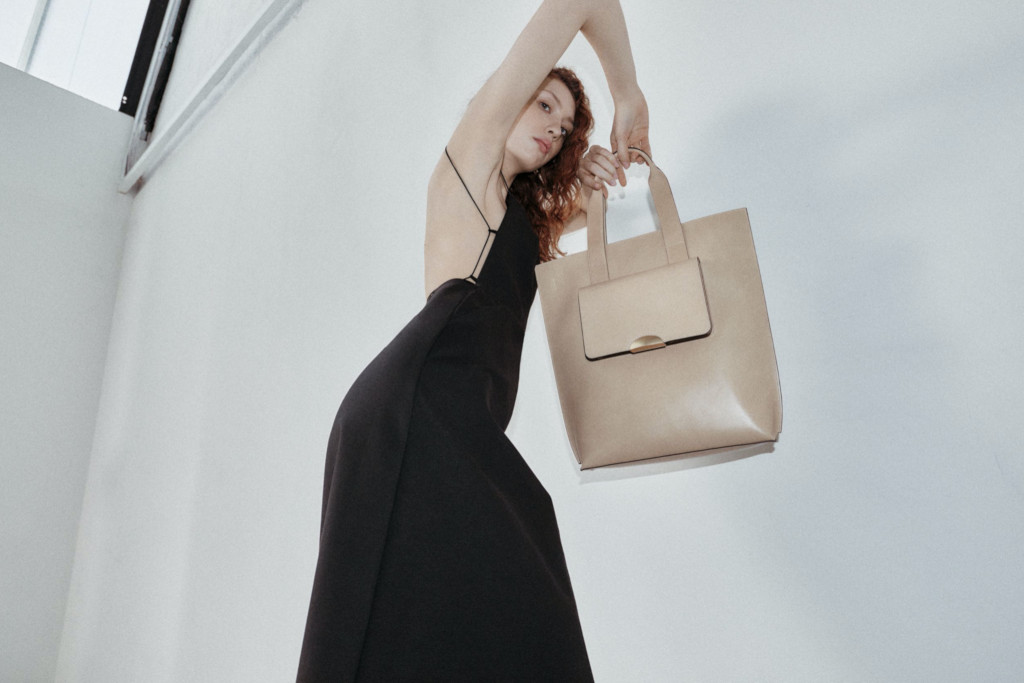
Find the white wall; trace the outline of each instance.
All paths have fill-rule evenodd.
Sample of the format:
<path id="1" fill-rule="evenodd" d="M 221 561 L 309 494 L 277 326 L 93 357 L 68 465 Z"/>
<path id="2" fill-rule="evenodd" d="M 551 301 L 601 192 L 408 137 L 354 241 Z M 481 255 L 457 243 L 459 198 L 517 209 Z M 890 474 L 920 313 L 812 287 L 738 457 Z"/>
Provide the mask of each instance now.
<path id="1" fill-rule="evenodd" d="M 636 0 L 625 4 L 641 80 L 651 104 L 654 153 L 670 177 L 684 218 L 749 206 L 774 330 L 786 405 L 785 430 L 775 452 L 713 466 L 694 460 L 580 474 L 564 439 L 539 314 L 528 328 L 518 409 L 509 433 L 555 500 L 596 676 L 601 681 L 1012 681 L 1023 677 L 1024 461 L 1014 443 L 1024 358 L 1018 345 L 1023 278 L 1013 259 L 1022 251 L 1022 18 L 1016 3 L 788 3 L 784 8 L 752 2 L 684 3 Z M 323 450 L 333 413 L 352 378 L 422 304 L 421 244 L 426 180 L 460 111 L 527 21 L 534 3 L 398 2 L 384 20 L 369 0 L 344 4 L 311 0 L 147 183 L 134 202 L 57 680 L 80 681 L 275 681 L 293 678 L 315 560 Z M 583 45 L 566 57 L 599 85 L 599 69 Z M 603 132 L 609 125 L 608 96 L 594 90 Z"/>
<path id="2" fill-rule="evenodd" d="M 0 516 L 0 594 L 4 598 L 0 628 L 0 681 L 53 681 L 102 378 L 130 198 L 116 192 L 131 119 L 0 64 L 0 150 L 0 327 L 3 343 L 0 365 Z"/>
<path id="3" fill-rule="evenodd" d="M 17 66 L 24 42 L 33 17 L 36 6 L 36 0 L 4 0 L 3 9 L 3 20 L 0 24 L 0 62 L 12 66 Z"/>

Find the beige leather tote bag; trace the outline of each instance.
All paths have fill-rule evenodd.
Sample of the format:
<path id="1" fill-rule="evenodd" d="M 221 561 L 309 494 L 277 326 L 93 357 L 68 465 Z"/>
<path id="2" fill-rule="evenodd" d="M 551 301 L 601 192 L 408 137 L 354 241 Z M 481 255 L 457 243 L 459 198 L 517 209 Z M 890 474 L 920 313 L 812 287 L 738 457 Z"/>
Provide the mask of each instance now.
<path id="1" fill-rule="evenodd" d="M 650 166 L 649 184 L 661 230 L 608 244 L 605 229 L 605 197 L 594 191 L 588 210 L 588 250 L 538 265 L 536 273 L 555 377 L 569 442 L 583 469 L 652 458 L 777 440 L 781 431 L 782 401 L 775 354 L 747 211 L 740 208 L 681 224 L 666 176 L 646 154 L 636 149 Z"/>

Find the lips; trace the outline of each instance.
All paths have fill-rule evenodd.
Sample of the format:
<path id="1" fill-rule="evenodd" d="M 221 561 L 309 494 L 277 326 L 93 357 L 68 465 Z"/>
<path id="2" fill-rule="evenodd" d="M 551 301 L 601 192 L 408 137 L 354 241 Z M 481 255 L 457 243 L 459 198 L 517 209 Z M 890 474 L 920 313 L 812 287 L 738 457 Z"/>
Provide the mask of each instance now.
<path id="1" fill-rule="evenodd" d="M 551 143 L 547 141 L 540 138 L 534 138 L 541 150 L 543 154 L 547 154 L 551 147 Z"/>

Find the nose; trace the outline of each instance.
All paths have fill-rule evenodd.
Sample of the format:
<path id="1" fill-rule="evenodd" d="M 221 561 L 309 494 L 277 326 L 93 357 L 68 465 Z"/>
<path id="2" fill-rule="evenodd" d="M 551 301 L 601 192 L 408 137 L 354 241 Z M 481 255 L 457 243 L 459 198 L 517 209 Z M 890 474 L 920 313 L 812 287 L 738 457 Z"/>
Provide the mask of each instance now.
<path id="1" fill-rule="evenodd" d="M 554 139 L 558 139 L 561 135 L 561 131 L 560 126 L 552 124 L 554 125 L 549 126 L 547 131 L 550 136 Z"/>

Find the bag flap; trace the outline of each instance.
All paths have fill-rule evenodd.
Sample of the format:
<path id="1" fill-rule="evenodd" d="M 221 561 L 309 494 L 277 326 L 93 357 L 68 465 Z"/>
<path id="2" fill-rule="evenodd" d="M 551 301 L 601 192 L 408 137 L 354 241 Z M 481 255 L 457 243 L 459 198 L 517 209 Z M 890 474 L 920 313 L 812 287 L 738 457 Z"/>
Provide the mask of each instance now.
<path id="1" fill-rule="evenodd" d="M 666 345 L 706 336 L 712 331 L 699 258 L 691 259 L 581 288 L 578 295 L 585 354 L 588 359 L 593 360 L 626 353 L 635 353 L 660 348 Z"/>

